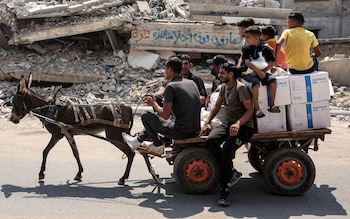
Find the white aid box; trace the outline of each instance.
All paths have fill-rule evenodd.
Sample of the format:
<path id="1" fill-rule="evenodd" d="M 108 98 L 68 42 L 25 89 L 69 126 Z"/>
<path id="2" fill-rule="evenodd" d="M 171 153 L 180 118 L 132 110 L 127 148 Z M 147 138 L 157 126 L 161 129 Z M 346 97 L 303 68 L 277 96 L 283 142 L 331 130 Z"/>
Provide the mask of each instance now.
<path id="1" fill-rule="evenodd" d="M 265 115 L 265 117 L 260 118 L 256 118 L 256 122 L 257 132 L 259 133 L 274 132 L 278 132 L 287 131 L 286 112 L 286 107 L 284 106 L 279 106 L 281 113 L 271 113 L 266 109 L 262 109 Z"/>
<path id="2" fill-rule="evenodd" d="M 316 71 L 310 74 L 290 75 L 289 78 L 289 82 L 291 98 L 291 104 L 314 102 L 324 100 L 329 100 L 330 96 L 329 77 L 328 72 L 320 71 L 320 72 Z"/>
<path id="3" fill-rule="evenodd" d="M 290 93 L 289 80 L 288 76 L 276 76 L 276 88 L 275 105 L 278 106 L 282 106 L 291 104 L 291 97 Z M 270 104 L 270 86 L 264 86 L 260 85 L 259 92 L 258 101 L 260 109 L 265 109 L 269 108 Z"/>
<path id="4" fill-rule="evenodd" d="M 329 101 L 325 100 L 326 101 L 321 101 L 309 103 L 297 104 L 292 104 L 287 107 L 287 118 L 288 130 L 295 131 L 301 130 L 316 129 L 330 127 L 331 123 Z"/>

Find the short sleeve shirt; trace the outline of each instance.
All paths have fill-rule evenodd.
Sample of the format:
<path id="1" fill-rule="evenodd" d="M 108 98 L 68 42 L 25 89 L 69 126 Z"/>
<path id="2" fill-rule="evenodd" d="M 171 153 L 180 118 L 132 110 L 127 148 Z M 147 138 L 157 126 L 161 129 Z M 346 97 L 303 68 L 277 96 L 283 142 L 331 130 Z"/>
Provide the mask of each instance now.
<path id="1" fill-rule="evenodd" d="M 316 48 L 319 44 L 315 36 L 312 32 L 305 29 L 301 27 L 297 27 L 284 30 L 281 36 L 285 41 L 286 48 L 285 48 L 287 64 L 289 68 L 301 71 L 309 69 L 314 65 L 313 60 L 310 54 L 310 48 Z"/>
<path id="2" fill-rule="evenodd" d="M 226 112 L 226 124 L 230 124 L 234 123 L 242 117 L 246 111 L 246 109 L 243 104 L 242 102 L 245 100 L 252 100 L 251 95 L 249 89 L 241 82 L 237 80 L 236 79 L 236 84 L 231 88 L 227 88 L 226 84 L 221 85 L 220 94 L 218 94 L 222 97 Z M 252 118 L 244 125 L 249 127 L 254 128 L 254 124 Z"/>
<path id="3" fill-rule="evenodd" d="M 172 102 L 173 104 L 172 111 L 176 118 L 175 121 L 175 130 L 185 133 L 189 133 L 191 134 L 200 131 L 200 115 L 201 105 L 199 92 L 197 87 L 195 83 L 191 80 L 186 79 L 179 76 L 168 83 L 165 88 L 164 95 L 164 102 Z"/>
<path id="4" fill-rule="evenodd" d="M 195 82 L 195 84 L 196 84 L 200 94 L 200 96 L 204 96 L 206 99 L 207 95 L 203 80 L 197 75 L 196 75 L 191 72 L 189 72 L 189 77 L 187 78 Z"/>
<path id="5" fill-rule="evenodd" d="M 265 42 L 261 40 L 260 43 L 260 45 L 256 46 L 250 46 L 246 44 L 243 46 L 242 50 L 242 54 L 243 62 L 247 59 L 252 60 L 256 60 L 262 57 L 264 58 L 267 63 L 271 61 L 274 62 L 275 60 L 273 52 L 270 47 L 270 46 L 265 43 Z"/>

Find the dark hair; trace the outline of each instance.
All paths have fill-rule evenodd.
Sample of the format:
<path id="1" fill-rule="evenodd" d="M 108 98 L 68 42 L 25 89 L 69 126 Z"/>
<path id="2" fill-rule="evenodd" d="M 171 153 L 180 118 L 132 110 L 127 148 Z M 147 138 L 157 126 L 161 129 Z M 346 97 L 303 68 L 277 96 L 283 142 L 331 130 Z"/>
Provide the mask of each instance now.
<path id="1" fill-rule="evenodd" d="M 177 57 L 171 57 L 166 61 L 165 66 L 170 68 L 173 69 L 174 73 L 179 74 L 181 73 L 182 68 L 182 64 L 181 60 Z"/>
<path id="2" fill-rule="evenodd" d="M 190 55 L 186 54 L 178 54 L 177 57 L 181 60 L 186 60 L 190 63 L 191 63 L 191 59 Z"/>
<path id="3" fill-rule="evenodd" d="M 269 26 L 265 26 L 261 29 L 261 33 L 264 35 L 268 36 L 270 38 L 274 38 L 276 34 L 276 29 L 271 25 L 267 25 Z"/>
<path id="4" fill-rule="evenodd" d="M 247 18 L 245 19 L 244 19 L 238 22 L 237 25 L 239 27 L 243 27 L 247 28 L 247 27 L 255 25 L 255 22 L 253 18 Z"/>
<path id="5" fill-rule="evenodd" d="M 226 72 L 233 72 L 234 74 L 234 78 L 236 79 L 242 76 L 242 69 L 238 67 L 234 64 L 229 62 L 225 63 L 219 65 L 220 68 L 224 68 Z"/>
<path id="6" fill-rule="evenodd" d="M 256 26 L 251 26 L 244 30 L 246 31 L 243 32 L 248 33 L 249 33 L 253 35 L 260 36 L 261 34 L 261 32 L 260 27 L 255 25 Z"/>
<path id="7" fill-rule="evenodd" d="M 288 18 L 297 22 L 301 25 L 305 24 L 304 23 L 304 18 L 302 14 L 301 13 L 293 12 L 289 14 Z"/>

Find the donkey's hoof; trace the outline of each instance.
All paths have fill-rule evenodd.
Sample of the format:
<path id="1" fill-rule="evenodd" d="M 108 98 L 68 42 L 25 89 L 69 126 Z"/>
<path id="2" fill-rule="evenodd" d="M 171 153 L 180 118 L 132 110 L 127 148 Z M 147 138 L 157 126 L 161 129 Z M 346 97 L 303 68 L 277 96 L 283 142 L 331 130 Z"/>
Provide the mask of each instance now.
<path id="1" fill-rule="evenodd" d="M 118 182 L 118 185 L 124 185 L 125 184 L 125 180 L 122 178 L 120 178 Z"/>
<path id="2" fill-rule="evenodd" d="M 81 180 L 82 176 L 77 175 L 74 179 L 75 180 L 81 182 Z"/>

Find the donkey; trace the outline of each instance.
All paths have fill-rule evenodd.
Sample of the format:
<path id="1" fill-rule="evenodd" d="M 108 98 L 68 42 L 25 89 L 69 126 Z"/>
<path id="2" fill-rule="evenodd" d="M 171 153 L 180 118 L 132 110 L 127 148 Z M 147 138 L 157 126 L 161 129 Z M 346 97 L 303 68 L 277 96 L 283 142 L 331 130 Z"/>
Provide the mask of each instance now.
<path id="1" fill-rule="evenodd" d="M 80 181 L 82 177 L 83 167 L 81 163 L 77 146 L 73 135 L 86 135 L 99 136 L 104 139 L 109 141 L 123 152 L 128 159 L 126 169 L 123 176 L 118 181 L 118 185 L 124 185 L 125 181 L 129 176 L 131 167 L 135 154 L 128 145 L 123 142 L 122 132 L 130 133 L 133 122 L 132 110 L 130 106 L 110 104 L 90 105 L 58 105 L 54 104 L 52 99 L 45 99 L 30 91 L 31 80 L 32 76 L 30 75 L 27 83 L 23 75 L 21 76 L 16 95 L 14 95 L 12 113 L 10 119 L 13 123 L 17 124 L 29 111 L 34 112 L 37 117 L 42 121 L 45 127 L 52 135 L 49 142 L 43 151 L 43 157 L 41 167 L 39 174 L 39 180 L 43 180 L 45 176 L 44 173 L 48 154 L 58 141 L 65 137 L 69 143 L 79 168 L 74 180 Z M 105 130 L 105 138 L 97 134 Z"/>

